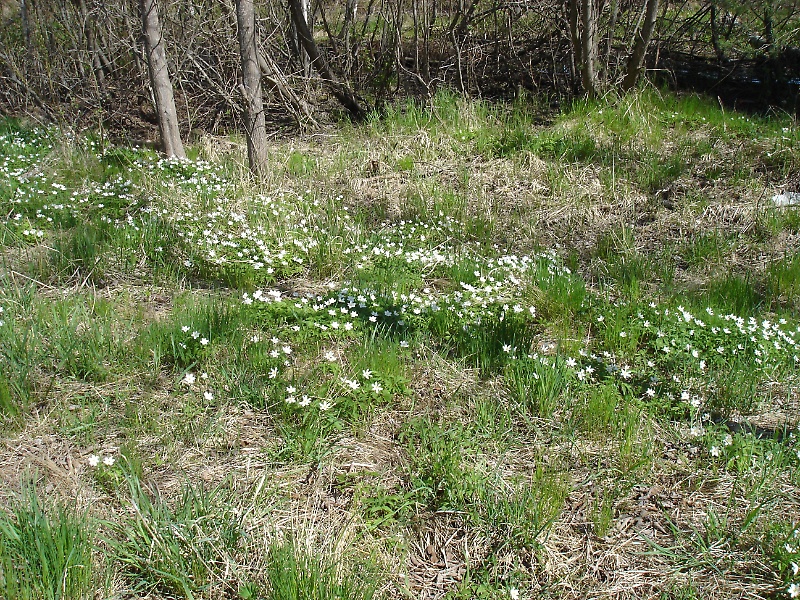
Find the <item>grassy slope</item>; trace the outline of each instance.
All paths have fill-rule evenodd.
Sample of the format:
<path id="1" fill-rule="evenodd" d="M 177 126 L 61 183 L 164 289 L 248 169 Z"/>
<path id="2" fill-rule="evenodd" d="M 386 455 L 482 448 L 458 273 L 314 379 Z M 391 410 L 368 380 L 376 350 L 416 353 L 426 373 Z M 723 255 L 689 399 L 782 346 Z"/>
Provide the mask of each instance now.
<path id="1" fill-rule="evenodd" d="M 793 590 L 800 553 L 797 339 L 800 298 L 799 212 L 771 205 L 773 194 L 800 186 L 800 135 L 794 122 L 732 114 L 701 100 L 648 93 L 547 115 L 530 105 L 496 107 L 440 95 L 427 107 L 403 106 L 366 126 L 273 143 L 270 174 L 257 186 L 243 175 L 242 154 L 209 142 L 194 151 L 207 160 L 182 163 L 96 141 L 5 125 L 1 184 L 0 400 L 5 442 L 0 448 L 0 496 L 8 509 L 0 519 L 0 596 L 61 598 L 144 591 L 154 597 L 329 598 L 505 598 L 516 588 L 523 597 L 770 597 Z M 17 578 L 6 575 L 24 561 L 30 568 Z M 48 551 L 26 555 L 38 543 Z"/>

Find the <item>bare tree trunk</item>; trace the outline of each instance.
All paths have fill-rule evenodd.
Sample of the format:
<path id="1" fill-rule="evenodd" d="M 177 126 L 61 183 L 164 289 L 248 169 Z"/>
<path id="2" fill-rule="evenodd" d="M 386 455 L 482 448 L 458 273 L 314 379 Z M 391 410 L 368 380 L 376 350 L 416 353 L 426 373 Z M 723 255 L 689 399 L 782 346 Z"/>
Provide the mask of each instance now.
<path id="1" fill-rule="evenodd" d="M 106 70 L 101 58 L 101 54 L 98 48 L 96 36 L 96 25 L 87 8 L 85 0 L 79 0 L 78 6 L 80 15 L 83 23 L 83 27 L 88 51 L 91 57 L 93 70 L 98 87 L 101 92 L 105 92 L 105 82 Z"/>
<path id="2" fill-rule="evenodd" d="M 311 61 L 308 53 L 304 48 L 300 34 L 298 29 L 296 43 L 298 48 L 299 58 L 303 71 L 304 76 L 307 78 L 311 78 Z M 303 20 L 309 26 L 309 30 L 313 28 L 312 20 L 310 18 L 310 0 L 299 0 L 300 8 Z"/>
<path id="3" fill-rule="evenodd" d="M 582 49 L 581 36 L 579 26 L 579 19 L 578 0 L 567 0 L 567 17 L 569 29 L 571 46 L 572 46 L 572 68 L 574 77 L 580 72 L 582 60 Z"/>
<path id="4" fill-rule="evenodd" d="M 605 70 L 607 74 L 611 69 L 610 61 L 610 57 L 614 39 L 615 31 L 619 14 L 619 0 L 611 0 L 610 13 L 608 25 L 608 31 L 606 40 L 605 57 L 604 61 L 605 63 Z"/>
<path id="5" fill-rule="evenodd" d="M 632 89 L 636 84 L 641 73 L 643 61 L 655 26 L 659 7 L 659 0 L 647 0 L 645 15 L 645 20 L 639 33 L 636 37 L 634 45 L 627 64 L 626 73 L 622 85 L 622 90 L 626 92 Z"/>
<path id="6" fill-rule="evenodd" d="M 352 91 L 346 84 L 339 81 L 332 71 L 317 47 L 307 23 L 303 18 L 301 0 L 289 0 L 289 6 L 292 18 L 299 35 L 303 47 L 308 54 L 314 67 L 319 73 L 334 95 L 349 112 L 354 119 L 361 120 L 365 118 L 367 113 L 360 105 Z"/>
<path id="7" fill-rule="evenodd" d="M 256 39 L 255 17 L 253 4 L 253 0 L 236 0 L 236 10 L 242 74 L 242 83 L 241 90 L 245 100 L 245 124 L 249 163 L 251 171 L 256 175 L 262 175 L 267 164 L 267 139 L 262 94 L 261 76 Z"/>
<path id="8" fill-rule="evenodd" d="M 765 3 L 764 10 L 764 37 L 767 54 L 771 54 L 773 50 L 774 42 L 773 22 L 774 6 L 773 0 L 769 0 Z"/>
<path id="9" fill-rule="evenodd" d="M 26 48 L 29 52 L 31 48 L 31 43 L 30 26 L 28 12 L 28 4 L 27 0 L 19 0 L 20 14 L 23 36 Z"/>
<path id="10" fill-rule="evenodd" d="M 156 0 L 140 0 L 140 7 L 148 68 L 155 101 L 155 105 L 164 152 L 169 156 L 174 156 L 185 158 L 186 154 L 181 140 L 172 85 L 169 76 L 164 43 L 157 10 Z"/>
<path id="11" fill-rule="evenodd" d="M 712 1 L 710 8 L 710 16 L 711 38 L 712 46 L 718 61 L 723 60 L 724 56 L 723 51 L 720 45 L 717 17 L 716 3 Z"/>
<path id="12" fill-rule="evenodd" d="M 590 98 L 598 95 L 598 87 L 596 71 L 597 53 L 596 36 L 597 24 L 594 6 L 594 0 L 582 0 L 581 7 L 581 54 L 580 69 L 582 84 L 584 91 Z"/>

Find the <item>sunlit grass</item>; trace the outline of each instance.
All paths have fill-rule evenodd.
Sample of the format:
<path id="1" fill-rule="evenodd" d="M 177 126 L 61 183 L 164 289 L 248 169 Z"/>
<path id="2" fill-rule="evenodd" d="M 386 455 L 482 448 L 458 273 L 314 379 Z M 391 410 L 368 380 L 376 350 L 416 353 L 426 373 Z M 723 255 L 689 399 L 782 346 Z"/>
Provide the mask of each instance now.
<path id="1" fill-rule="evenodd" d="M 780 596 L 799 583 L 796 507 L 786 502 L 800 486 L 796 414 L 799 357 L 797 211 L 767 204 L 799 158 L 796 126 L 787 118 L 762 118 L 723 111 L 712 101 L 651 91 L 575 104 L 555 115 L 535 103 L 493 104 L 442 93 L 425 102 L 394 106 L 362 127 L 341 124 L 324 144 L 276 140 L 274 168 L 260 184 L 246 177 L 241 155 L 223 155 L 220 161 L 161 159 L 153 153 L 4 122 L 0 176 L 0 424 L 9 436 L 70 495 L 89 490 L 107 555 L 97 587 L 168 597 L 308 598 L 414 596 L 424 569 L 448 570 L 440 591 L 454 598 L 507 597 L 512 589 L 535 598 L 548 585 L 567 580 L 584 596 L 592 593 L 590 553 L 573 560 L 567 549 L 589 541 L 606 550 L 639 542 L 637 561 L 653 557 L 698 575 L 698 587 L 711 594 L 703 575 L 732 587 L 747 564 L 750 580 Z M 319 546 L 318 534 L 357 536 L 356 551 Z M 62 444 L 51 456 L 69 456 L 63 464 L 42 456 L 46 444 Z M 21 527 L 21 516 L 11 510 L 2 531 Z M 290 533 L 300 520 L 308 526 L 308 541 Z"/>

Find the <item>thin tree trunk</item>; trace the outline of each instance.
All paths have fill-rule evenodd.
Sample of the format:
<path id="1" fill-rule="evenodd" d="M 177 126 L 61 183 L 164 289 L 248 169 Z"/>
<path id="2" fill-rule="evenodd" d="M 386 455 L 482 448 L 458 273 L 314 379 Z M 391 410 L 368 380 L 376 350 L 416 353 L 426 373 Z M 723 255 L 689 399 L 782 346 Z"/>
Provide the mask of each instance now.
<path id="1" fill-rule="evenodd" d="M 303 74 L 307 79 L 311 77 L 311 61 L 309 55 L 305 49 L 302 42 L 301 35 L 298 28 L 296 42 L 299 53 L 299 59 L 303 70 Z M 309 8 L 310 0 L 299 0 L 301 14 L 305 23 L 312 29 L 313 25 L 311 20 L 309 17 Z"/>
<path id="2" fill-rule="evenodd" d="M 656 23 L 659 6 L 659 0 L 647 0 L 644 23 L 639 33 L 636 37 L 635 43 L 628 61 L 626 72 L 622 85 L 622 90 L 626 92 L 632 89 L 636 84 L 640 76 L 645 55 Z"/>
<path id="3" fill-rule="evenodd" d="M 140 8 L 143 26 L 143 33 L 149 73 L 155 101 L 155 105 L 164 152 L 169 156 L 174 156 L 185 158 L 186 154 L 181 140 L 172 85 L 169 76 L 164 43 L 157 10 L 156 0 L 140 0 Z"/>
<path id="4" fill-rule="evenodd" d="M 717 19 L 716 3 L 712 1 L 710 8 L 710 18 L 711 36 L 712 46 L 715 52 L 718 61 L 722 61 L 724 57 L 722 49 L 719 42 L 719 35 Z"/>
<path id="5" fill-rule="evenodd" d="M 83 24 L 84 34 L 86 39 L 87 49 L 91 58 L 92 66 L 96 81 L 101 92 L 105 92 L 105 69 L 101 58 L 101 54 L 97 46 L 96 25 L 87 8 L 85 0 L 79 0 L 79 10 Z"/>
<path id="6" fill-rule="evenodd" d="M 608 32 L 606 41 L 605 56 L 605 68 L 607 74 L 611 70 L 610 63 L 610 57 L 615 35 L 615 31 L 619 14 L 619 0 L 611 0 L 610 13 L 608 25 Z"/>
<path id="7" fill-rule="evenodd" d="M 253 4 L 253 0 L 236 0 L 236 9 L 242 73 L 242 85 L 241 90 L 245 100 L 245 123 L 249 163 L 251 171 L 256 175 L 263 175 L 267 161 L 267 141 L 265 119 L 262 95 L 261 74 L 256 39 L 255 17 Z"/>
<path id="8" fill-rule="evenodd" d="M 329 87 L 334 95 L 349 112 L 354 119 L 361 120 L 365 118 L 367 113 L 360 105 L 352 91 L 346 84 L 339 81 L 320 52 L 314 40 L 307 23 L 303 18 L 301 0 L 289 0 L 289 6 L 293 22 L 298 32 L 301 43 L 311 60 L 312 64 Z"/>
<path id="9" fill-rule="evenodd" d="M 766 46 L 766 53 L 771 54 L 773 50 L 774 42 L 773 20 L 774 6 L 772 0 L 767 0 L 764 9 L 764 38 Z"/>
<path id="10" fill-rule="evenodd" d="M 581 24 L 582 28 L 581 37 L 581 55 L 580 68 L 582 83 L 585 92 L 589 97 L 593 97 L 597 96 L 598 90 L 596 70 L 597 53 L 596 38 L 596 30 L 597 26 L 594 8 L 594 0 L 582 0 L 581 11 Z"/>
<path id="11" fill-rule="evenodd" d="M 31 47 L 31 43 L 30 26 L 28 12 L 28 4 L 27 0 L 19 0 L 20 14 L 23 36 L 25 42 L 26 50 L 30 51 Z"/>
<path id="12" fill-rule="evenodd" d="M 579 72 L 582 61 L 581 44 L 581 39 L 579 27 L 579 19 L 578 0 L 567 0 L 567 18 L 571 44 L 572 48 L 572 72 L 574 78 Z"/>

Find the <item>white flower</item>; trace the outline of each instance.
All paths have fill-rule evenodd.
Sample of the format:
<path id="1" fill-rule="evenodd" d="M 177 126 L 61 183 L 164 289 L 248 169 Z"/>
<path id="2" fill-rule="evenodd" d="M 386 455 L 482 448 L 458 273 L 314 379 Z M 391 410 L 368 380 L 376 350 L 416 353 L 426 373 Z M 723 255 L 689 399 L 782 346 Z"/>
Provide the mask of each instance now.
<path id="1" fill-rule="evenodd" d="M 115 458 L 111 456 L 107 456 L 103 458 L 103 464 L 109 467 L 113 466 L 115 462 Z"/>
<path id="2" fill-rule="evenodd" d="M 710 452 L 713 457 L 719 457 L 721 453 L 719 447 L 713 445 L 710 451 Z"/>
<path id="3" fill-rule="evenodd" d="M 200 341 L 200 344 L 204 346 L 208 345 L 209 344 L 209 340 L 207 338 L 203 337 Z"/>
<path id="4" fill-rule="evenodd" d="M 188 326 L 182 326 L 181 329 L 181 331 L 185 333 L 189 331 L 190 327 Z"/>
<path id="5" fill-rule="evenodd" d="M 406 341 L 404 340 L 400 342 L 400 347 L 403 348 L 407 348 L 409 347 L 409 343 Z"/>
<path id="6" fill-rule="evenodd" d="M 278 369 L 276 368 L 272 368 L 269 372 L 268 376 L 270 379 L 274 379 L 277 377 L 278 373 Z"/>
<path id="7" fill-rule="evenodd" d="M 90 455 L 87 462 L 92 467 L 97 467 L 100 461 L 100 460 L 99 456 L 98 456 L 94 454 Z"/>
<path id="8" fill-rule="evenodd" d="M 282 351 L 286 354 L 288 355 L 291 354 L 292 350 L 290 346 L 287 345 L 282 347 Z"/>
<path id="9" fill-rule="evenodd" d="M 655 390 L 652 388 L 648 388 L 645 393 L 650 398 L 654 398 L 656 394 Z"/>
<path id="10" fill-rule="evenodd" d="M 212 401 L 214 398 L 214 396 L 212 392 L 210 391 L 205 391 L 203 395 L 204 399 L 207 401 Z"/>
<path id="11" fill-rule="evenodd" d="M 796 583 L 792 583 L 789 587 L 787 591 L 791 599 L 792 598 L 800 598 L 800 584 Z"/>
<path id="12" fill-rule="evenodd" d="M 326 411 L 330 409 L 333 406 L 331 402 L 327 401 L 324 401 L 320 402 L 319 407 L 320 411 Z"/>
<path id="13" fill-rule="evenodd" d="M 514 589 L 513 587 L 509 589 L 509 597 L 513 600 L 519 600 L 520 596 L 520 595 L 519 591 L 515 588 Z"/>
<path id="14" fill-rule="evenodd" d="M 724 439 L 723 441 L 723 445 L 726 446 L 731 446 L 733 442 L 733 438 L 732 438 L 731 434 L 727 434 Z"/>
<path id="15" fill-rule="evenodd" d="M 372 383 L 371 388 L 374 393 L 380 393 L 383 389 L 380 383 L 379 382 L 376 382 Z"/>
<path id="16" fill-rule="evenodd" d="M 295 387 L 293 386 L 288 386 L 286 389 L 287 393 L 292 394 L 293 394 L 297 391 Z"/>
<path id="17" fill-rule="evenodd" d="M 196 379 L 195 375 L 191 372 L 187 372 L 183 380 L 183 383 L 187 385 L 191 385 L 195 383 Z"/>
<path id="18" fill-rule="evenodd" d="M 324 355 L 324 357 L 327 361 L 332 362 L 336 361 L 336 356 L 334 352 L 330 351 L 326 351 Z"/>
<path id="19" fill-rule="evenodd" d="M 512 349 L 511 345 L 505 344 L 503 346 L 503 352 L 508 353 L 510 353 Z"/>
<path id="20" fill-rule="evenodd" d="M 365 380 L 369 380 L 371 378 L 372 374 L 372 372 L 368 369 L 362 371 L 362 375 Z"/>
<path id="21" fill-rule="evenodd" d="M 631 371 L 626 367 L 623 367 L 620 372 L 620 376 L 625 380 L 630 379 L 631 375 Z"/>
<path id="22" fill-rule="evenodd" d="M 311 401 L 310 397 L 306 395 L 303 395 L 301 400 L 298 404 L 302 407 L 305 407 L 309 405 Z"/>
<path id="23" fill-rule="evenodd" d="M 191 333 L 191 337 L 194 339 L 196 339 L 200 337 L 200 333 L 198 331 L 194 331 Z"/>

